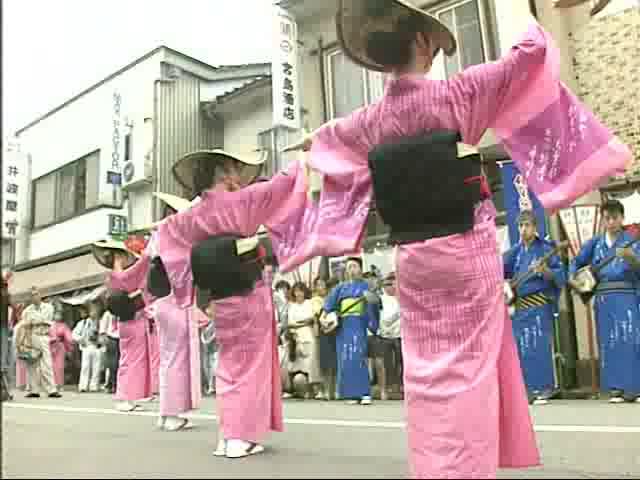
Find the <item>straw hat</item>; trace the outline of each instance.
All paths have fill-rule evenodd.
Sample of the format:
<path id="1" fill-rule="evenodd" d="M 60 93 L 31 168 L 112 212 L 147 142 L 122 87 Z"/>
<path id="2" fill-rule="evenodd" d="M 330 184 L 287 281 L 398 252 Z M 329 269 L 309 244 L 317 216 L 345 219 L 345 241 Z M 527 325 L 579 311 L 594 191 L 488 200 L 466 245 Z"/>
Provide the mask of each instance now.
<path id="1" fill-rule="evenodd" d="M 140 258 L 139 254 L 128 249 L 124 241 L 110 239 L 101 241 L 92 243 L 92 252 L 94 257 L 99 264 L 108 269 L 113 269 L 113 259 L 112 254 L 115 252 L 120 252 L 127 253 L 134 256 L 136 258 Z"/>
<path id="2" fill-rule="evenodd" d="M 170 194 L 161 192 L 153 192 L 153 195 L 162 201 L 174 210 L 179 213 L 187 210 L 200 201 L 200 197 L 196 197 L 191 201 L 187 200 L 187 199 Z M 152 230 L 162 223 L 164 220 L 160 220 L 135 229 L 134 232 L 148 232 Z"/>
<path id="3" fill-rule="evenodd" d="M 340 0 L 339 7 L 336 17 L 336 25 L 338 38 L 343 50 L 352 61 L 368 69 L 376 71 L 386 71 L 388 66 L 377 63 L 367 54 L 367 44 L 370 34 L 374 32 L 395 32 L 398 21 L 413 13 L 419 14 L 424 21 L 424 33 L 428 32 L 437 52 L 442 49 L 446 55 L 450 56 L 454 54 L 457 48 L 456 39 L 447 26 L 434 16 L 415 5 L 416 0 Z"/>
<path id="4" fill-rule="evenodd" d="M 195 174 L 203 169 L 201 165 L 212 162 L 221 162 L 227 159 L 232 159 L 240 162 L 248 167 L 243 170 L 243 177 L 246 177 L 247 183 L 251 183 L 258 177 L 267 158 L 267 151 L 263 150 L 257 150 L 235 154 L 221 149 L 214 149 L 212 150 L 200 150 L 187 154 L 177 161 L 173 167 L 172 172 L 176 181 L 191 192 L 195 191 L 194 178 Z"/>

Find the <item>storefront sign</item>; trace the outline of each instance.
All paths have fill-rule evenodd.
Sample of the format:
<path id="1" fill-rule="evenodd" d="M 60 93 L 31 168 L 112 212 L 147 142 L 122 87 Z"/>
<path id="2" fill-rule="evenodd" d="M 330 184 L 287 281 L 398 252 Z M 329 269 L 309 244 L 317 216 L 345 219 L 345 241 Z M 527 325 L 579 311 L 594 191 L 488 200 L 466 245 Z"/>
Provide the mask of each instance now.
<path id="1" fill-rule="evenodd" d="M 282 126 L 297 130 L 301 127 L 299 94 L 298 87 L 298 60 L 297 27 L 295 20 L 286 10 L 276 6 L 275 19 L 272 65 L 273 126 Z"/>
<path id="2" fill-rule="evenodd" d="M 25 196 L 26 192 L 23 190 L 27 188 L 26 179 L 27 165 L 25 160 L 26 156 L 20 153 L 19 145 L 12 142 L 8 142 L 2 162 L 2 193 L 0 197 L 2 201 L 2 237 L 14 239 L 18 234 L 21 220 L 22 200 Z"/>
<path id="3" fill-rule="evenodd" d="M 128 224 L 127 217 L 120 215 L 111 214 L 108 216 L 109 224 L 108 229 L 108 233 L 111 237 L 116 238 L 126 237 L 128 232 Z"/>
<path id="4" fill-rule="evenodd" d="M 112 99 L 113 105 L 113 120 L 112 143 L 112 156 L 111 169 L 116 172 L 121 172 L 120 152 L 121 146 L 121 103 L 122 99 L 120 93 L 116 91 L 114 91 Z"/>

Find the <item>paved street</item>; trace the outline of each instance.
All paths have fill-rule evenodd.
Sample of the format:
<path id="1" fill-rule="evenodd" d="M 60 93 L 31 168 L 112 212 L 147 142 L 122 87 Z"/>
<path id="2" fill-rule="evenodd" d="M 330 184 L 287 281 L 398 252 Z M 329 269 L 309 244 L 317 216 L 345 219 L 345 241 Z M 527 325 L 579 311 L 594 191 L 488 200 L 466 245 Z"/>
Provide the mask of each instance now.
<path id="1" fill-rule="evenodd" d="M 214 399 L 207 398 L 198 414 L 193 414 L 194 430 L 173 433 L 155 430 L 157 402 L 148 403 L 146 412 L 127 414 L 114 412 L 109 396 L 98 394 L 77 394 L 66 391 L 63 399 L 24 399 L 20 392 L 13 401 L 3 405 L 2 478 L 358 478 L 406 478 L 406 451 L 401 402 L 377 402 L 368 407 L 346 405 L 338 402 L 287 401 L 285 405 L 286 433 L 271 436 L 264 454 L 245 459 L 233 460 L 215 458 L 211 454 L 216 442 Z M 500 478 L 640 478 L 640 404 L 612 406 L 600 401 L 558 401 L 553 404 L 533 409 L 545 466 L 538 469 L 500 472 Z"/>

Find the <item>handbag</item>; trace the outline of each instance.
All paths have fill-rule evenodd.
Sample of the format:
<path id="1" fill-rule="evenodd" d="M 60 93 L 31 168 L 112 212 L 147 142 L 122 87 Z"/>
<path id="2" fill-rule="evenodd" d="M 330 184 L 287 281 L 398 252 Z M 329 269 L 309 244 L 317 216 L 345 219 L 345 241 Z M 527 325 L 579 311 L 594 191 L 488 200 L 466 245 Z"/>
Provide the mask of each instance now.
<path id="1" fill-rule="evenodd" d="M 17 358 L 27 363 L 34 363 L 38 361 L 42 356 L 42 352 L 31 347 L 25 346 L 20 346 L 17 350 Z"/>

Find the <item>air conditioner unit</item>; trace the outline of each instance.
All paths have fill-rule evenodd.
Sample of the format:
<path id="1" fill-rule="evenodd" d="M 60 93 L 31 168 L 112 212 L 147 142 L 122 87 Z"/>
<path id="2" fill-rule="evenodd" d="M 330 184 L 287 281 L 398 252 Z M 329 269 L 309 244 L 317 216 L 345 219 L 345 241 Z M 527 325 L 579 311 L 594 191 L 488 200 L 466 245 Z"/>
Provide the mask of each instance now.
<path id="1" fill-rule="evenodd" d="M 139 155 L 125 162 L 124 163 L 122 169 L 122 186 L 125 188 L 131 188 L 142 183 L 147 183 L 151 182 L 152 176 L 151 167 L 151 163 L 147 161 L 143 155 Z"/>

